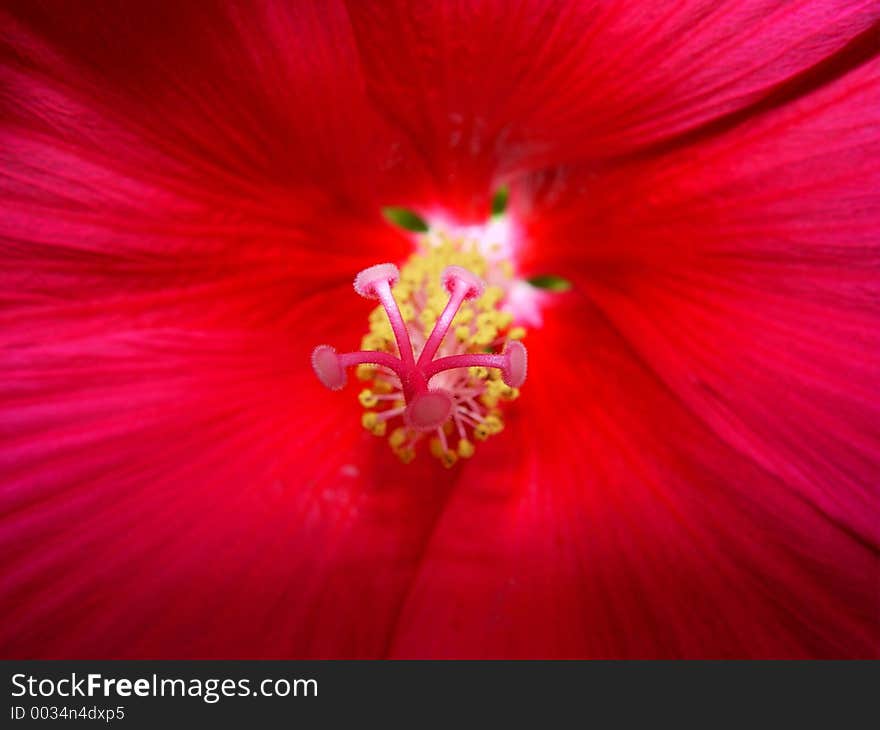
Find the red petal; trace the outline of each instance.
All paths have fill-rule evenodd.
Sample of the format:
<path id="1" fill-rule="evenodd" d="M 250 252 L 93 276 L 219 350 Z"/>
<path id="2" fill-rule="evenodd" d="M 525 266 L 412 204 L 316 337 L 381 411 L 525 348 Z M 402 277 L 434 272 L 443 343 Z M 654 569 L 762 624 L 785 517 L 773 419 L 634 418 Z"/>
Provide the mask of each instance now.
<path id="1" fill-rule="evenodd" d="M 403 609 L 390 653 L 399 657 L 731 657 L 874 656 L 877 652 L 876 554 L 752 459 L 731 447 L 670 393 L 598 311 L 584 302 L 572 302 L 550 317 L 544 330 L 531 335 L 532 373 L 509 426 L 467 465 L 433 534 Z M 567 367 L 559 355 L 567 351 L 577 364 Z"/>
<path id="2" fill-rule="evenodd" d="M 569 276 L 662 387 L 683 404 L 682 414 L 627 379 L 622 368 L 608 368 L 607 380 L 588 388 L 618 420 L 618 401 L 604 395 L 621 379 L 637 398 L 623 429 L 638 446 L 639 462 L 664 442 L 676 455 L 656 484 L 671 505 L 690 499 L 716 517 L 686 517 L 695 536 L 708 523 L 720 552 L 744 571 L 723 579 L 744 590 L 737 600 L 707 567 L 701 588 L 680 586 L 671 558 L 665 567 L 647 558 L 640 578 L 645 584 L 664 576 L 642 599 L 653 616 L 691 615 L 697 624 L 664 645 L 643 625 L 643 640 L 632 643 L 632 653 L 876 656 L 880 640 L 875 582 L 880 551 L 880 368 L 880 318 L 876 234 L 880 224 L 880 62 L 873 61 L 803 100 L 697 146 L 604 172 L 569 170 L 563 186 L 546 177 L 532 190 L 546 206 L 535 208 L 533 265 Z M 628 521 L 653 557 L 666 546 L 651 537 L 652 519 L 635 508 Z M 602 351 L 602 338 L 570 345 L 585 369 Z M 697 558 L 684 549 L 677 559 L 686 577 Z M 712 638 L 710 610 L 726 624 Z M 636 421 L 639 411 L 654 433 L 642 434 Z M 700 605 L 687 609 L 681 595 L 699 596 Z M 642 472 L 619 457 L 620 471 Z M 758 607 L 758 591 L 766 592 L 766 606 Z M 659 455 L 646 468 L 663 469 Z M 564 480 L 551 468 L 549 482 Z M 599 452 L 614 461 L 611 448 Z M 594 460 L 583 469 L 604 467 Z"/>
<path id="3" fill-rule="evenodd" d="M 7 3 L 9 15 L 0 19 L 7 28 L 3 79 L 5 116 L 111 162 L 141 166 L 152 172 L 169 169 L 196 182 L 200 194 L 235 190 L 261 198 L 304 184 L 366 208 L 371 202 L 374 166 L 372 141 L 375 131 L 363 92 L 359 61 L 344 6 L 334 1 L 288 3 L 266 0 L 254 3 L 225 3 L 214 6 L 168 2 L 104 6 L 94 10 L 48 2 Z M 151 157 L 144 160 L 144 146 L 150 147 Z"/>
<path id="4" fill-rule="evenodd" d="M 308 368 L 309 352 L 319 341 L 356 344 L 370 307 L 351 292 L 351 274 L 377 259 L 400 259 L 410 246 L 380 222 L 378 210 L 343 171 L 366 172 L 355 156 L 331 165 L 348 151 L 335 106 L 325 97 L 349 89 L 342 74 L 329 90 L 314 64 L 335 59 L 345 22 L 326 10 L 310 24 L 295 18 L 312 51 L 306 58 L 291 47 L 273 70 L 295 89 L 264 89 L 265 77 L 240 71 L 287 29 L 287 20 L 243 49 L 238 24 L 182 7 L 180 16 L 133 17 L 154 12 L 152 4 L 94 18 L 41 17 L 7 23 L 0 74 L 5 89 L 0 136 L 0 302 L 0 404 L 0 606 L 0 652 L 8 656 L 253 656 L 311 651 L 377 655 L 384 648 L 382 609 L 365 613 L 328 639 L 295 634 L 289 617 L 307 615 L 333 587 L 337 550 L 350 554 L 375 544 L 373 574 L 359 574 L 363 595 L 375 585 L 390 603 L 406 580 L 406 546 L 424 533 L 432 501 L 403 489 L 390 466 L 387 490 L 375 485 L 374 441 L 360 429 L 356 400 L 324 392 Z M 292 99 L 295 91 L 316 107 L 300 114 L 282 103 L 277 119 L 259 105 L 267 92 Z M 387 531 L 383 516 L 399 503 L 410 528 Z M 276 616 L 274 634 L 254 616 Z M 241 22 L 241 32 L 262 33 L 267 27 Z M 320 141 L 333 134 L 332 150 Z"/>
<path id="5" fill-rule="evenodd" d="M 429 205 L 437 199 L 463 216 L 485 216 L 493 182 L 525 167 L 541 167 L 582 159 L 609 158 L 694 128 L 763 99 L 778 87 L 844 47 L 880 17 L 877 4 L 868 0 L 810 0 L 793 4 L 767 0 L 721 2 L 631 3 L 566 2 L 534 0 L 469 3 L 357 0 L 348 3 L 371 94 L 379 111 L 404 133 L 400 144 L 424 167 L 423 185 L 415 185 L 411 168 L 397 171 L 406 181 L 390 193 Z"/>

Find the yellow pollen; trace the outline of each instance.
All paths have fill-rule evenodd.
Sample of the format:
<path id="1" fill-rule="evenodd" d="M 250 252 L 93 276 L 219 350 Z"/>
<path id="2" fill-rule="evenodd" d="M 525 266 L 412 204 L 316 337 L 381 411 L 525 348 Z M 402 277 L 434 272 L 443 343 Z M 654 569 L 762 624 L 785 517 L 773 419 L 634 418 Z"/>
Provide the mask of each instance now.
<path id="1" fill-rule="evenodd" d="M 391 383 L 385 380 L 377 380 L 374 384 L 374 392 L 385 395 L 393 392 L 393 387 Z"/>
<path id="2" fill-rule="evenodd" d="M 513 321 L 513 315 L 511 312 L 503 311 L 495 313 L 494 325 L 501 329 L 509 328 Z"/>
<path id="3" fill-rule="evenodd" d="M 375 374 L 375 369 L 372 365 L 362 364 L 356 367 L 355 372 L 358 379 L 362 381 L 368 381 L 372 380 Z"/>
<path id="4" fill-rule="evenodd" d="M 399 427 L 393 431 L 388 440 L 392 449 L 398 449 L 403 445 L 407 438 L 407 434 L 406 429 Z"/>
<path id="5" fill-rule="evenodd" d="M 361 343 L 361 348 L 364 350 L 384 350 L 386 346 L 386 339 L 373 333 L 363 336 Z"/>
<path id="6" fill-rule="evenodd" d="M 376 394 L 369 389 L 363 389 L 359 395 L 359 403 L 366 408 L 372 408 L 378 405 L 379 400 Z"/>
<path id="7" fill-rule="evenodd" d="M 377 412 L 368 411 L 363 414 L 362 419 L 362 423 L 363 427 L 374 435 L 379 436 L 384 436 L 387 428 L 387 424 L 384 420 L 380 421 Z"/>
<path id="8" fill-rule="evenodd" d="M 487 440 L 491 434 L 489 428 L 483 423 L 477 425 L 474 429 L 474 435 L 478 440 L 483 441 Z"/>

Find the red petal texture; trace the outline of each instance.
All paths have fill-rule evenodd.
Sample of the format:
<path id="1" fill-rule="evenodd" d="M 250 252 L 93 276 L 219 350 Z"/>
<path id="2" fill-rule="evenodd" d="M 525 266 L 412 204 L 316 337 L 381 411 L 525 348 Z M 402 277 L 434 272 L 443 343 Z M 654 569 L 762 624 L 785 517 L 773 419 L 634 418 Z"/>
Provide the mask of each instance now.
<path id="1" fill-rule="evenodd" d="M 880 12 L 874 1 L 793 2 L 758 0 L 686 0 L 674 3 L 557 2 L 553 0 L 500 0 L 426 3 L 415 0 L 351 0 L 348 5 L 367 76 L 367 90 L 382 115 L 401 131 L 399 143 L 422 165 L 421 186 L 413 186 L 412 171 L 398 195 L 409 201 L 414 191 L 431 190 L 461 216 L 483 216 L 493 183 L 526 166 L 532 168 L 614 156 L 676 135 L 765 99 L 780 84 L 798 76 L 848 44 L 876 22 Z"/>
<path id="2" fill-rule="evenodd" d="M 8 37 L 3 66 L 2 189 L 2 365 L 0 586 L 4 656 L 253 656 L 309 653 L 307 644 L 291 645 L 290 630 L 329 588 L 337 552 L 354 555 L 366 545 L 396 556 L 422 523 L 413 518 L 409 531 L 381 525 L 387 498 L 381 494 L 372 519 L 363 504 L 377 468 L 363 466 L 360 479 L 342 466 L 372 456 L 375 445 L 360 429 L 353 399 L 323 393 L 307 365 L 309 352 L 320 339 L 356 343 L 370 307 L 351 292 L 352 273 L 382 257 L 404 258 L 410 243 L 385 227 L 361 175 L 370 145 L 346 146 L 352 104 L 356 102 L 357 76 L 344 64 L 346 21 L 327 4 L 265 5 L 279 36 L 294 28 L 309 44 L 307 57 L 285 37 L 267 63 L 275 74 L 289 67 L 289 88 L 268 86 L 262 73 L 240 71 L 254 53 L 269 53 L 259 15 L 241 20 L 221 12 L 184 19 L 171 7 L 151 18 L 152 7 L 120 4 L 118 15 L 70 19 L 50 12 L 28 22 L 5 18 Z M 380 654 L 385 646 L 370 612 L 361 642 L 341 628 L 315 640 L 315 653 Z M 403 514 L 416 513 L 425 493 L 413 493 L 407 480 L 399 499 Z M 380 575 L 357 573 L 364 593 L 384 584 Z M 274 637 L 258 614 L 272 615 L 282 638 Z M 279 121 L 251 107 L 262 99 Z M 308 115 L 299 107 L 304 98 L 315 104 Z"/>
<path id="3" fill-rule="evenodd" d="M 524 3 L 335 3 L 102 4 L 100 14 L 51 3 L 10 3 L 0 28 L 0 655 L 18 657 L 874 657 L 880 655 L 878 576 L 880 453 L 878 244 L 880 224 L 880 66 L 864 50 L 879 12 L 872 2 L 554 4 Z M 359 426 L 355 384 L 339 395 L 322 390 L 307 366 L 312 346 L 355 346 L 371 306 L 351 292 L 351 276 L 367 264 L 405 259 L 410 243 L 380 223 L 379 206 L 393 202 L 473 217 L 501 179 L 511 182 L 513 212 L 527 234 L 522 269 L 563 274 L 575 283 L 528 338 L 531 372 L 505 432 L 452 472 L 425 458 L 404 467 Z"/>
<path id="4" fill-rule="evenodd" d="M 392 650 L 392 656 L 488 657 L 787 657 L 860 656 L 876 654 L 876 553 L 748 456 L 737 451 L 670 392 L 600 312 L 583 301 L 573 301 L 557 315 L 580 325 L 548 326 L 532 337 L 532 370 L 555 375 L 531 382 L 515 420 L 462 477 L 433 535 L 431 546 L 404 606 Z M 563 349 L 583 353 L 579 369 L 559 368 L 556 354 Z"/>

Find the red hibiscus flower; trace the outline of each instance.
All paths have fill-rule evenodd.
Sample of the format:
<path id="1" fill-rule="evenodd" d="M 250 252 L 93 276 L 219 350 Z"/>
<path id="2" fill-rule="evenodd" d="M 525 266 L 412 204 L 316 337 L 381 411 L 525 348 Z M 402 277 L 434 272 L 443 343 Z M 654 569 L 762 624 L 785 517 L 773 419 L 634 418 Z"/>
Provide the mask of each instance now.
<path id="1" fill-rule="evenodd" d="M 0 18 L 0 652 L 9 657 L 872 657 L 880 655 L 878 568 L 880 457 L 880 41 L 875 0 L 614 2 L 408 2 L 40 3 L 5 2 Z M 363 426 L 356 379 L 339 394 L 323 389 L 308 364 L 316 344 L 357 350 L 373 307 L 350 289 L 355 273 L 379 262 L 403 266 L 430 235 L 479 239 L 495 192 L 511 191 L 503 230 L 494 232 L 510 277 L 504 296 L 516 321 L 486 325 L 527 328 L 529 379 L 503 411 L 504 430 L 446 469 L 420 444 L 407 465 Z M 412 209 L 432 230 L 420 236 L 389 225 L 380 212 L 389 205 Z M 537 293 L 521 280 L 542 275 L 565 277 L 570 291 Z"/>

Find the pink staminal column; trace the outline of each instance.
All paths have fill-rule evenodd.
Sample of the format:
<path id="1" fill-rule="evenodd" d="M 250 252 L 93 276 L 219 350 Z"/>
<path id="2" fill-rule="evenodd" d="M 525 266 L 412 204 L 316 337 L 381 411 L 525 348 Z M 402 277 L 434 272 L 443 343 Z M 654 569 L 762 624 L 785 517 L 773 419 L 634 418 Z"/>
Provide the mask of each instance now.
<path id="1" fill-rule="evenodd" d="M 453 400 L 443 388 L 430 388 L 428 382 L 432 377 L 445 370 L 477 366 L 500 369 L 505 383 L 511 387 L 520 387 L 526 379 L 527 349 L 518 341 L 510 341 L 502 354 L 463 354 L 433 359 L 451 325 L 453 318 L 464 301 L 480 296 L 484 287 L 482 280 L 469 271 L 457 266 L 449 266 L 442 272 L 442 282 L 451 297 L 435 325 L 417 362 L 407 328 L 391 290 L 400 278 L 399 270 L 394 264 L 380 264 L 359 272 L 354 282 L 354 290 L 364 298 L 378 299 L 387 313 L 400 353 L 399 357 L 379 351 L 359 351 L 341 354 L 329 345 L 318 346 L 312 353 L 312 366 L 320 382 L 333 391 L 343 388 L 347 381 L 345 369 L 362 363 L 383 366 L 394 372 L 400 380 L 407 406 L 403 414 L 406 425 L 421 431 L 431 431 L 442 425 L 450 416 Z"/>

